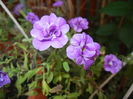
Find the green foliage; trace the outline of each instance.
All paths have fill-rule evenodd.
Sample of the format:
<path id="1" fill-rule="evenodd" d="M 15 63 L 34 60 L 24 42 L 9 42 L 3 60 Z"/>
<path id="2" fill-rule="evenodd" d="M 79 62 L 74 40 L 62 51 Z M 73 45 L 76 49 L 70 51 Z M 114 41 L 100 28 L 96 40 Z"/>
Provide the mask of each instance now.
<path id="1" fill-rule="evenodd" d="M 132 31 L 133 33 L 133 25 L 131 24 L 132 25 L 127 25 L 122 27 L 119 31 L 119 37 L 122 42 L 129 48 L 132 48 L 133 44 L 133 38 L 132 40 L 133 35 Z"/>
<path id="2" fill-rule="evenodd" d="M 118 2 L 112 2 L 108 4 L 108 5 L 101 9 L 101 12 L 111 16 L 121 16 L 132 15 L 133 8 L 132 3 L 128 2 L 120 1 L 116 1 Z"/>
<path id="3" fill-rule="evenodd" d="M 112 34 L 116 31 L 116 24 L 110 23 L 112 24 L 106 24 L 102 26 L 97 30 L 96 34 L 103 36 L 108 36 Z"/>
<path id="4" fill-rule="evenodd" d="M 70 66 L 69 68 L 68 62 L 63 62 L 63 67 L 66 72 L 69 72 L 70 70 Z"/>

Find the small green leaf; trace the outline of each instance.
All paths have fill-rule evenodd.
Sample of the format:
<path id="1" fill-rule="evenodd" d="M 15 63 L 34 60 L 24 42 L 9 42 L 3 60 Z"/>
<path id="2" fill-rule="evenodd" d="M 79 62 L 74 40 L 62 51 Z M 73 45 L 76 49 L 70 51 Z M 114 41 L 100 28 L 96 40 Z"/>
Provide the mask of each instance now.
<path id="1" fill-rule="evenodd" d="M 69 72 L 70 70 L 70 66 L 69 68 L 68 62 L 63 62 L 63 67 L 66 72 Z"/>
<path id="2" fill-rule="evenodd" d="M 48 95 L 50 88 L 44 79 L 42 82 L 42 90 L 43 94 Z"/>
<path id="3" fill-rule="evenodd" d="M 37 68 L 33 70 L 29 70 L 25 75 L 25 76 L 28 80 L 32 78 L 33 76 L 37 74 L 37 72 L 39 72 L 41 68 Z"/>
<path id="4" fill-rule="evenodd" d="M 61 96 L 54 96 L 54 98 L 52 99 L 65 99 L 65 97 Z"/>
<path id="5" fill-rule="evenodd" d="M 27 55 L 25 51 L 24 53 L 24 68 L 28 70 L 28 53 Z"/>
<path id="6" fill-rule="evenodd" d="M 71 98 L 78 98 L 79 95 L 80 97 L 80 93 L 76 92 L 75 93 L 71 93 L 67 95 L 68 99 Z"/>
<path id="7" fill-rule="evenodd" d="M 93 88 L 91 84 L 89 82 L 87 90 L 87 93 L 88 91 L 91 95 L 93 91 Z"/>
<path id="8" fill-rule="evenodd" d="M 28 84 L 30 90 L 33 89 L 35 89 L 37 86 L 38 82 L 36 81 L 31 82 L 33 83 Z"/>
<path id="9" fill-rule="evenodd" d="M 107 99 L 107 98 L 102 92 L 98 92 L 97 96 L 98 94 L 98 99 Z"/>
<path id="10" fill-rule="evenodd" d="M 27 47 L 24 45 L 18 42 L 17 42 L 13 45 L 16 45 L 25 51 L 27 51 Z"/>
<path id="11" fill-rule="evenodd" d="M 27 92 L 23 95 L 30 96 L 35 96 L 39 94 L 35 91 L 33 90 L 32 90 L 31 90 Z"/>
<path id="12" fill-rule="evenodd" d="M 48 75 L 47 82 L 50 83 L 53 79 L 53 72 L 50 72 L 49 77 Z"/>

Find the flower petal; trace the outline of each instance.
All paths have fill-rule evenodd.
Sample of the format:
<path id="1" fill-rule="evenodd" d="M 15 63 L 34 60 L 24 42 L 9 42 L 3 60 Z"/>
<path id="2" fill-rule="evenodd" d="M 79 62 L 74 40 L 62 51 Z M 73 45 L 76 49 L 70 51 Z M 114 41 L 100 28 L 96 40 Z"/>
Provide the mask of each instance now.
<path id="1" fill-rule="evenodd" d="M 54 13 L 51 13 L 49 17 L 49 19 L 50 23 L 54 23 L 55 24 L 58 18 L 57 17 Z"/>
<path id="2" fill-rule="evenodd" d="M 56 22 L 56 23 L 58 26 L 62 26 L 62 25 L 66 24 L 66 20 L 64 18 L 60 17 L 59 16 Z"/>
<path id="3" fill-rule="evenodd" d="M 88 70 L 90 66 L 94 63 L 94 60 L 87 59 L 89 60 L 84 60 L 84 69 L 87 70 Z"/>
<path id="4" fill-rule="evenodd" d="M 82 52 L 82 50 L 80 48 L 72 46 L 71 44 L 70 46 L 68 46 L 66 50 L 67 56 L 69 58 L 73 60 L 80 56 Z"/>
<path id="5" fill-rule="evenodd" d="M 91 51 L 86 49 L 83 51 L 83 55 L 86 57 L 93 57 L 96 53 L 96 51 Z"/>
<path id="6" fill-rule="evenodd" d="M 68 32 L 69 30 L 70 29 L 68 24 L 64 24 L 66 25 L 61 26 L 61 32 L 64 34 Z"/>
<path id="7" fill-rule="evenodd" d="M 51 42 L 49 41 L 41 41 L 37 39 L 33 39 L 32 43 L 34 47 L 35 48 L 39 50 L 39 51 L 43 51 L 49 48 L 51 44 Z"/>
<path id="8" fill-rule="evenodd" d="M 43 40 L 43 34 L 41 33 L 42 32 L 37 29 L 32 29 L 30 32 L 31 36 L 38 39 L 39 40 Z"/>
<path id="9" fill-rule="evenodd" d="M 68 37 L 67 36 L 62 34 L 62 36 L 57 38 L 52 41 L 51 42 L 51 46 L 55 48 L 62 48 L 65 44 L 66 46 L 66 44 L 68 41 Z"/>

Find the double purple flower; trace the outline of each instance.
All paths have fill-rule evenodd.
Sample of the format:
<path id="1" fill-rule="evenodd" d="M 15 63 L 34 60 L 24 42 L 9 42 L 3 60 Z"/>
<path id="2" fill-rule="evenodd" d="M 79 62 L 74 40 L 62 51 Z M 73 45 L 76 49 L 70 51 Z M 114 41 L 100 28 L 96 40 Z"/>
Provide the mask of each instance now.
<path id="1" fill-rule="evenodd" d="M 72 28 L 77 32 L 82 32 L 84 30 L 88 29 L 88 24 L 89 24 L 86 18 L 78 17 L 74 18 L 72 18 L 69 22 L 70 27 Z"/>
<path id="2" fill-rule="evenodd" d="M 26 17 L 26 20 L 33 24 L 40 19 L 39 18 L 39 17 L 32 12 L 29 12 Z"/>
<path id="3" fill-rule="evenodd" d="M 117 73 L 122 67 L 122 61 L 118 59 L 115 55 L 111 54 L 107 55 L 106 55 L 104 59 L 104 67 L 105 71 L 108 71 L 112 73 L 113 74 Z"/>
<path id="4" fill-rule="evenodd" d="M 0 88 L 7 84 L 9 84 L 11 82 L 8 76 L 5 72 L 0 71 Z"/>
<path id="5" fill-rule="evenodd" d="M 97 43 L 93 41 L 92 37 L 86 34 L 87 33 L 83 33 L 81 34 L 75 34 L 72 38 L 70 42 L 70 44 L 67 49 L 67 54 L 68 58 L 72 59 L 73 60 L 79 65 L 84 65 L 84 69 L 86 70 L 94 63 L 95 59 L 100 53 L 100 45 Z"/>
<path id="6" fill-rule="evenodd" d="M 51 13 L 50 16 L 46 15 L 44 16 L 38 21 L 34 23 L 33 28 L 30 33 L 33 38 L 34 38 L 32 42 L 34 47 L 39 50 L 42 51 L 48 49 L 51 45 L 54 48 L 62 48 L 68 41 L 68 36 L 67 38 L 66 34 L 69 30 L 69 26 L 66 22 L 64 18 L 60 17 L 58 17 L 53 13 Z"/>

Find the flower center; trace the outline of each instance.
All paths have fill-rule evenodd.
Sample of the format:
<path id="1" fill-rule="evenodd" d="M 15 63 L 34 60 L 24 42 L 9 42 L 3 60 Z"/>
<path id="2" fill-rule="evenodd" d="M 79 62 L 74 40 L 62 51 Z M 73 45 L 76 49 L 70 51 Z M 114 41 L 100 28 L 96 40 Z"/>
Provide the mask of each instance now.
<path id="1" fill-rule="evenodd" d="M 58 26 L 53 25 L 49 27 L 46 31 L 44 35 L 44 40 L 52 40 L 60 36 L 61 36 L 61 32 L 60 31 L 57 27 Z"/>
<path id="2" fill-rule="evenodd" d="M 1 74 L 0 75 L 0 80 L 1 82 L 4 81 L 3 76 L 5 75 Z"/>
<path id="3" fill-rule="evenodd" d="M 111 62 L 110 60 L 109 65 L 112 66 L 113 64 L 112 60 Z"/>

